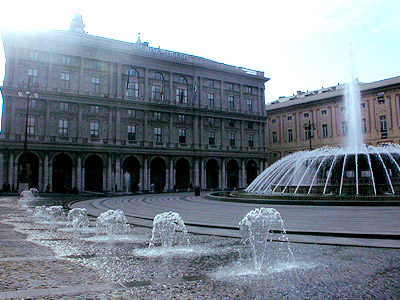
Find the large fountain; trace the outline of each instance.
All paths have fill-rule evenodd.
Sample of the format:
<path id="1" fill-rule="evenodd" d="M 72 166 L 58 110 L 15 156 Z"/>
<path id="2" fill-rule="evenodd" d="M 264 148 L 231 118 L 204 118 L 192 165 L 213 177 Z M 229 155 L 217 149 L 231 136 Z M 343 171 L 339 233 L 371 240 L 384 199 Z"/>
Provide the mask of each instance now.
<path id="1" fill-rule="evenodd" d="M 396 144 L 378 146 L 364 145 L 361 127 L 360 98 L 360 90 L 359 83 L 354 74 L 352 66 L 351 82 L 346 86 L 345 95 L 346 116 L 348 127 L 348 137 L 344 147 L 339 148 L 333 147 L 325 147 L 310 151 L 299 151 L 285 157 L 271 165 L 254 180 L 245 190 L 247 194 L 254 195 L 336 195 L 344 196 L 351 195 L 392 195 L 400 193 L 400 146 Z"/>

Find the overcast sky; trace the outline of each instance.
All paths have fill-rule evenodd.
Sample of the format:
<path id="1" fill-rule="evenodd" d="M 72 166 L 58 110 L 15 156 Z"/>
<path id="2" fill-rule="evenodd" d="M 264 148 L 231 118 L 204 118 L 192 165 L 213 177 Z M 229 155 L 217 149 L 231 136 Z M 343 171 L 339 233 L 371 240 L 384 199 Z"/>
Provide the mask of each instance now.
<path id="1" fill-rule="evenodd" d="M 360 81 L 367 82 L 380 80 L 400 75 L 400 0 L 331 0 L 275 1 L 265 0 L 229 1 L 207 0 L 199 1 L 179 0 L 161 1 L 157 0 L 103 1 L 77 0 L 61 1 L 6 1 L 2 1 L 0 16 L 0 28 L 23 30 L 46 29 L 67 30 L 74 15 L 79 11 L 83 17 L 86 32 L 93 35 L 135 43 L 140 32 L 142 41 L 148 42 L 151 46 L 203 57 L 227 64 L 263 71 L 270 80 L 266 84 L 266 102 L 270 102 L 281 96 L 290 96 L 298 90 L 304 91 L 320 89 L 349 81 L 349 46 L 351 42 L 355 58 L 355 71 Z M 1 46 L 0 55 L 0 83 L 4 77 L 4 54 Z"/>

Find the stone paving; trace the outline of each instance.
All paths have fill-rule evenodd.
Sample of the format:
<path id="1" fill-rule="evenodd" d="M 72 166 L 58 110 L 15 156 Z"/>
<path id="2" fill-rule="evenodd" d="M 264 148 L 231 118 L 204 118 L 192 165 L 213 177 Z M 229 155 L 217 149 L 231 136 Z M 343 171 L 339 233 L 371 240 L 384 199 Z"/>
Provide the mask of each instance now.
<path id="1" fill-rule="evenodd" d="M 242 245 L 238 239 L 190 234 L 191 247 L 170 252 L 150 251 L 148 245 L 152 229 L 132 226 L 129 239 L 115 237 L 111 240 L 99 240 L 91 233 L 65 231 L 65 224 L 46 224 L 33 222 L 20 198 L 0 198 L 0 299 L 400 299 L 400 253 L 399 249 L 319 245 L 296 243 L 287 244 L 271 243 L 271 252 L 268 258 L 268 265 L 259 272 L 253 270 L 251 260 L 251 249 L 246 245 Z M 287 255 L 287 245 L 292 249 L 293 257 L 289 259 Z"/>

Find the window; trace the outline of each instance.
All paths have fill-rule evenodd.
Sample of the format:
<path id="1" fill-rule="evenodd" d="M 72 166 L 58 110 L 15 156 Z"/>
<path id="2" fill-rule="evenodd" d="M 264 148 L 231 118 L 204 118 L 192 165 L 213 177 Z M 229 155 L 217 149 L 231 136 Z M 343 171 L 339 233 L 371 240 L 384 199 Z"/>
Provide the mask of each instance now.
<path id="1" fill-rule="evenodd" d="M 181 89 L 177 88 L 176 91 L 176 102 L 179 103 L 186 103 L 188 102 L 187 91 L 186 89 Z"/>
<path id="2" fill-rule="evenodd" d="M 178 121 L 181 122 L 186 122 L 186 116 L 182 114 L 179 114 L 178 117 Z"/>
<path id="3" fill-rule="evenodd" d="M 234 97 L 233 96 L 229 96 L 228 100 L 229 102 L 229 107 L 230 109 L 234 109 L 235 108 L 234 101 Z"/>
<path id="4" fill-rule="evenodd" d="M 209 80 L 208 82 L 208 86 L 212 88 L 214 87 L 214 81 L 213 80 Z"/>
<path id="5" fill-rule="evenodd" d="M 37 69 L 31 68 L 29 68 L 28 71 L 28 82 L 33 84 L 37 83 L 37 79 L 38 73 Z"/>
<path id="6" fill-rule="evenodd" d="M 90 137 L 93 138 L 98 138 L 99 136 L 99 123 L 97 122 L 91 122 L 90 125 Z"/>
<path id="7" fill-rule="evenodd" d="M 271 122 L 272 124 L 276 124 L 277 120 L 276 119 L 272 119 Z"/>
<path id="8" fill-rule="evenodd" d="M 153 85 L 152 88 L 152 98 L 153 100 L 157 100 L 159 101 L 164 100 L 164 91 L 162 86 L 157 85 Z"/>
<path id="9" fill-rule="evenodd" d="M 136 116 L 136 111 L 132 109 L 128 109 L 128 117 L 135 118 Z"/>
<path id="10" fill-rule="evenodd" d="M 208 96 L 208 103 L 210 107 L 214 107 L 215 105 L 215 100 L 214 95 L 213 93 L 209 93 Z"/>
<path id="11" fill-rule="evenodd" d="M 309 129 L 305 129 L 304 131 L 304 135 L 306 140 L 310 140 L 311 138 L 311 133 Z"/>
<path id="12" fill-rule="evenodd" d="M 154 74 L 154 79 L 162 81 L 164 80 L 164 77 L 161 73 L 157 72 Z"/>
<path id="13" fill-rule="evenodd" d="M 61 102 L 59 106 L 59 110 L 62 111 L 66 112 L 69 111 L 69 104 L 66 102 Z"/>
<path id="14" fill-rule="evenodd" d="M 249 94 L 253 94 L 253 88 L 249 86 L 246 87 L 246 92 Z"/>
<path id="15" fill-rule="evenodd" d="M 348 132 L 347 123 L 348 122 L 344 121 L 342 123 L 342 132 L 343 136 L 346 136 Z"/>
<path id="16" fill-rule="evenodd" d="M 379 117 L 380 119 L 380 131 L 382 132 L 386 132 L 387 130 L 387 126 L 386 115 L 381 116 Z"/>
<path id="17" fill-rule="evenodd" d="M 215 125 L 215 118 L 211 117 L 209 117 L 208 120 L 208 124 L 211 125 Z"/>
<path id="18" fill-rule="evenodd" d="M 101 70 L 101 62 L 97 61 L 92 61 L 92 69 L 100 71 L 98 70 Z"/>
<path id="19" fill-rule="evenodd" d="M 345 111 L 345 107 L 341 107 L 341 112 L 344 112 Z"/>
<path id="20" fill-rule="evenodd" d="M 92 80 L 92 92 L 100 92 L 100 77 L 94 77 L 93 75 Z"/>
<path id="21" fill-rule="evenodd" d="M 328 125 L 326 124 L 322 124 L 322 132 L 323 138 L 328 138 Z"/>
<path id="22" fill-rule="evenodd" d="M 234 88 L 232 83 L 227 83 L 227 89 L 229 90 L 233 90 Z"/>
<path id="23" fill-rule="evenodd" d="M 309 117 L 309 113 L 304 113 L 304 118 L 308 118 Z"/>
<path id="24" fill-rule="evenodd" d="M 288 116 L 287 119 L 289 121 L 293 120 L 292 119 L 292 116 Z"/>
<path id="25" fill-rule="evenodd" d="M 94 105 L 90 106 L 90 113 L 94 114 L 98 114 L 99 112 L 99 106 L 95 106 Z"/>
<path id="26" fill-rule="evenodd" d="M 29 109 L 35 109 L 36 107 L 36 100 L 34 99 L 30 99 L 29 104 Z"/>
<path id="27" fill-rule="evenodd" d="M 64 119 L 59 119 L 59 128 L 58 126 L 59 131 L 59 135 L 62 136 L 68 136 L 68 120 Z"/>
<path id="28" fill-rule="evenodd" d="M 70 75 L 71 74 L 67 73 L 62 72 L 61 75 L 61 88 L 65 89 L 69 89 L 70 87 Z"/>
<path id="29" fill-rule="evenodd" d="M 71 58 L 67 56 L 63 56 L 62 59 L 62 64 L 65 65 L 70 65 L 71 63 Z"/>
<path id="30" fill-rule="evenodd" d="M 377 101 L 379 105 L 383 104 L 385 103 L 384 92 L 381 92 L 377 94 Z"/>
<path id="31" fill-rule="evenodd" d="M 361 103 L 360 106 L 361 108 L 365 108 L 366 107 L 366 103 Z"/>
<path id="32" fill-rule="evenodd" d="M 229 127 L 235 127 L 235 121 L 234 120 L 230 120 L 228 121 Z"/>
<path id="33" fill-rule="evenodd" d="M 30 51 L 29 58 L 29 59 L 34 61 L 38 61 L 38 52 L 34 51 Z"/>
<path id="34" fill-rule="evenodd" d="M 128 140 L 131 141 L 135 141 L 136 139 L 136 125 L 128 125 Z"/>
<path id="35" fill-rule="evenodd" d="M 155 142 L 161 143 L 162 141 L 162 128 L 158 127 L 156 127 L 155 129 L 154 127 Z"/>
<path id="36" fill-rule="evenodd" d="M 292 129 L 288 129 L 288 142 L 292 142 L 293 140 L 293 130 Z"/>
<path id="37" fill-rule="evenodd" d="M 179 76 L 178 79 L 178 83 L 183 84 L 187 84 L 187 80 L 182 76 Z"/>
<path id="38" fill-rule="evenodd" d="M 253 109 L 253 104 L 252 99 L 247 99 L 247 101 L 248 111 L 252 111 Z"/>
<path id="39" fill-rule="evenodd" d="M 215 133 L 214 131 L 210 131 L 209 134 L 209 145 L 215 145 Z"/>
<path id="40" fill-rule="evenodd" d="M 248 129 L 254 129 L 254 123 L 250 121 L 248 123 Z"/>
<path id="41" fill-rule="evenodd" d="M 137 82 L 128 82 L 127 85 L 126 96 L 129 97 L 138 98 L 139 96 L 139 83 Z"/>
<path id="42" fill-rule="evenodd" d="M 235 133 L 233 132 L 231 133 L 230 134 L 230 146 L 234 147 L 235 145 Z"/>
<path id="43" fill-rule="evenodd" d="M 253 148 L 254 146 L 254 135 L 252 134 L 248 136 L 250 137 L 249 138 L 248 143 L 250 148 Z"/>
<path id="44" fill-rule="evenodd" d="M 361 125 L 362 132 L 363 134 L 367 133 L 367 125 L 366 118 L 362 118 L 362 124 L 361 122 L 362 127 Z"/>
<path id="45" fill-rule="evenodd" d="M 277 132 L 273 131 L 275 132 L 272 132 L 272 143 L 277 143 Z"/>
<path id="46" fill-rule="evenodd" d="M 131 67 L 128 71 L 128 73 L 127 73 L 129 77 L 139 77 L 139 75 L 136 69 L 132 68 Z"/>
<path id="47" fill-rule="evenodd" d="M 33 135 L 34 133 L 35 135 L 35 117 L 28 117 L 28 121 L 27 134 Z"/>
<path id="48" fill-rule="evenodd" d="M 154 112 L 154 119 L 157 120 L 161 120 L 162 117 L 161 112 Z"/>
<path id="49" fill-rule="evenodd" d="M 321 114 L 324 115 L 328 114 L 327 113 L 327 110 L 321 110 Z"/>
<path id="50" fill-rule="evenodd" d="M 186 129 L 179 129 L 179 143 L 182 144 L 186 144 Z"/>

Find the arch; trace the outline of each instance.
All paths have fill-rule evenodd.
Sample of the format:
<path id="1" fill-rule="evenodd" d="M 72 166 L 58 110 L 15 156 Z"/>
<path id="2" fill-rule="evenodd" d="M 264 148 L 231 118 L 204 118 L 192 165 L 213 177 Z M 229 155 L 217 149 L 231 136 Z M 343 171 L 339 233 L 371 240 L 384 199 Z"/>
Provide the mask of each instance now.
<path id="1" fill-rule="evenodd" d="M 159 72 L 155 72 L 154 77 L 154 79 L 162 81 L 164 81 L 164 77 L 163 74 L 162 74 Z"/>
<path id="2" fill-rule="evenodd" d="M 52 175 L 52 191 L 59 193 L 65 193 L 72 189 L 72 169 L 73 167 L 72 160 L 69 155 L 62 153 L 54 156 L 52 163 L 53 168 Z"/>
<path id="3" fill-rule="evenodd" d="M 93 154 L 88 156 L 85 160 L 84 164 L 85 170 L 85 190 L 90 191 L 94 191 L 98 192 L 102 191 L 103 185 L 103 170 L 104 164 L 102 158 L 97 155 Z"/>
<path id="4" fill-rule="evenodd" d="M 219 187 L 219 165 L 216 159 L 211 158 L 207 161 L 205 166 L 206 172 L 206 188 L 209 189 L 218 189 Z"/>
<path id="5" fill-rule="evenodd" d="M 190 165 L 189 161 L 185 158 L 181 157 L 183 158 L 178 158 L 175 163 L 175 183 L 174 190 L 178 189 L 187 189 L 192 187 L 192 185 L 190 175 Z"/>
<path id="6" fill-rule="evenodd" d="M 39 160 L 38 156 L 34 154 L 29 152 L 30 153 L 24 153 L 19 157 L 18 162 L 18 182 L 21 183 L 27 183 L 29 184 L 29 188 L 38 188 L 39 180 Z"/>
<path id="7" fill-rule="evenodd" d="M 127 75 L 135 77 L 139 77 L 139 73 L 138 72 L 135 68 L 131 67 L 130 67 L 127 72 Z"/>
<path id="8" fill-rule="evenodd" d="M 229 189 L 233 189 L 238 187 L 239 179 L 239 167 L 238 162 L 234 159 L 230 159 L 227 163 L 227 169 L 226 167 L 227 177 L 227 186 Z"/>
<path id="9" fill-rule="evenodd" d="M 122 165 L 123 179 L 124 179 L 122 185 L 125 191 L 128 192 L 133 192 L 138 190 L 138 186 L 140 182 L 140 163 L 138 159 L 134 156 L 127 156 L 123 161 Z M 129 177 L 128 175 L 124 174 L 129 174 Z"/>
<path id="10" fill-rule="evenodd" d="M 187 79 L 185 77 L 181 76 L 179 76 L 178 79 L 178 83 L 187 85 Z"/>
<path id="11" fill-rule="evenodd" d="M 257 176 L 258 175 L 257 164 L 254 160 L 248 160 L 246 164 L 246 181 L 247 185 L 251 184 L 251 183 Z"/>
<path id="12" fill-rule="evenodd" d="M 154 157 L 150 162 L 150 182 L 151 186 L 153 186 L 152 190 L 159 192 L 163 190 L 166 185 L 166 163 L 164 159 L 160 157 Z"/>

